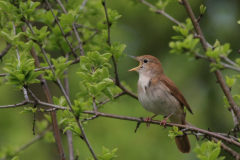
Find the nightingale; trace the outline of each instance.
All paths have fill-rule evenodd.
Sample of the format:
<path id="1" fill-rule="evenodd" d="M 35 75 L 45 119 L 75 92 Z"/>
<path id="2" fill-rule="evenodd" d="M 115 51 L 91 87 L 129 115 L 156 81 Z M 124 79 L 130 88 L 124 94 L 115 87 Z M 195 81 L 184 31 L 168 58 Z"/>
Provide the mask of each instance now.
<path id="1" fill-rule="evenodd" d="M 149 122 L 154 117 L 157 115 L 162 115 L 167 117 L 159 124 L 165 126 L 167 120 L 169 117 L 170 122 L 185 125 L 185 119 L 186 113 L 184 113 L 184 105 L 190 113 L 193 114 L 191 109 L 183 95 L 179 90 L 172 80 L 167 77 L 164 73 L 162 66 L 160 62 L 156 57 L 149 55 L 138 56 L 140 57 L 129 56 L 141 62 L 139 66 L 128 71 L 136 71 L 139 73 L 138 88 L 138 98 L 141 104 L 146 110 L 155 114 L 154 116 L 150 118 L 148 117 L 144 120 Z M 175 141 L 178 148 L 182 153 L 189 153 L 191 149 L 190 143 L 187 135 L 184 135 L 180 137 L 175 136 Z"/>

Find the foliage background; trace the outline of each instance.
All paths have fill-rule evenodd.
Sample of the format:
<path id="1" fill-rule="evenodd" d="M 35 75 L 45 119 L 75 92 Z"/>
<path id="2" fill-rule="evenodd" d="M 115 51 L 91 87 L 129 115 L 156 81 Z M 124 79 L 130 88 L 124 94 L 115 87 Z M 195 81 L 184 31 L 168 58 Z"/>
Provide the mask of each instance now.
<path id="1" fill-rule="evenodd" d="M 156 56 L 161 62 L 166 75 L 173 80 L 184 95 L 193 110 L 194 115 L 187 114 L 187 121 L 201 128 L 206 129 L 209 127 L 212 131 L 225 132 L 233 128 L 233 122 L 231 114 L 224 106 L 222 98 L 223 93 L 213 73 L 209 72 L 209 62 L 202 60 L 190 60 L 184 55 L 177 55 L 169 54 L 170 49 L 168 45 L 172 36 L 177 35 L 172 28 L 173 23 L 162 15 L 158 15 L 150 11 L 145 5 L 127 0 L 106 0 L 107 7 L 117 11 L 122 16 L 111 30 L 112 42 L 118 42 L 128 45 L 124 53 L 136 56 L 141 55 L 148 54 Z M 100 117 L 88 123 L 90 125 L 84 125 L 86 133 L 91 144 L 97 154 L 101 154 L 102 146 L 111 149 L 118 148 L 117 154 L 119 159 L 197 159 L 196 155 L 193 151 L 189 154 L 183 154 L 178 151 L 176 146 L 173 142 L 167 135 L 169 129 L 163 130 L 163 127 L 152 125 L 148 129 L 143 123 L 135 134 L 134 131 L 137 123 Z M 240 19 L 240 10 L 236 7 L 240 5 L 240 1 L 234 0 L 230 2 L 222 0 L 214 1 L 210 0 L 198 1 L 189 0 L 190 4 L 196 16 L 199 16 L 199 6 L 203 4 L 208 7 L 200 23 L 203 33 L 207 41 L 212 44 L 218 39 L 222 43 L 230 43 L 233 51 L 230 55 L 231 60 L 238 57 L 237 48 L 239 48 L 240 28 L 236 21 Z M 32 114 L 19 114 L 21 108 L 13 109 L 1 109 L 0 116 L 0 147 L 13 146 L 20 146 L 34 137 L 32 134 Z M 142 117 L 153 116 L 145 111 L 137 100 L 133 99 L 126 95 L 107 104 L 101 111 L 108 113 L 137 117 Z M 34 158 L 35 160 L 50 159 L 59 159 L 55 143 L 50 144 L 43 141 L 38 141 L 20 155 L 20 159 L 28 160 Z M 138 74 L 126 71 L 138 65 L 138 62 L 128 57 L 119 60 L 118 65 L 120 79 L 126 82 L 133 90 L 136 93 Z M 1 85 L 0 105 L 4 105 L 17 103 L 23 100 L 23 94 L 19 91 L 15 91 L 11 85 Z M 79 92 L 79 77 L 76 72 L 80 64 L 69 66 L 70 95 L 72 102 L 76 97 L 75 95 Z M 170 3 L 165 10 L 169 14 L 182 23 L 188 15 L 183 6 L 177 3 Z M 85 159 L 91 155 L 85 143 L 78 137 L 74 137 L 74 148 L 79 150 L 80 155 L 78 159 Z M 30 87 L 42 101 L 44 99 L 40 85 L 36 84 Z M 50 87 L 52 96 L 60 97 L 61 93 L 57 87 L 50 83 Z M 190 136 L 192 151 L 198 142 L 195 137 Z M 5 49 L 6 43 L 2 37 L 0 37 L 0 50 Z M 67 154 L 67 143 L 66 136 L 62 134 L 62 138 Z M 231 77 L 233 71 L 223 70 L 222 73 Z M 238 82 L 232 90 L 233 95 L 238 92 Z M 2 59 L 7 59 L 10 55 L 15 53 L 14 49 Z M 38 120 L 43 119 L 43 115 L 40 113 L 36 115 Z M 4 63 L 0 63 L 0 73 L 6 73 L 1 69 Z M 61 53 L 52 53 L 52 57 L 57 57 Z M 150 0 L 148 2 L 154 4 L 158 1 Z M 163 116 L 158 116 L 156 119 L 162 120 Z M 222 152 L 229 160 L 227 153 Z"/>

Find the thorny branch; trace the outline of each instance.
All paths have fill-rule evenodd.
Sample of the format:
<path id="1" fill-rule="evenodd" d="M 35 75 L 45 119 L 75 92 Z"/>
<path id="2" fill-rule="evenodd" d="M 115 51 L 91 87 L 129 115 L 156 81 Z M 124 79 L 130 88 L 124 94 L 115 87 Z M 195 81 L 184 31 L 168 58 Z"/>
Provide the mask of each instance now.
<path id="1" fill-rule="evenodd" d="M 182 131 L 187 133 L 188 131 L 190 132 L 192 131 L 196 133 L 202 133 L 197 135 L 202 136 L 206 135 L 220 139 L 230 144 L 234 144 L 235 146 L 240 147 L 240 143 L 239 143 L 238 139 L 232 138 L 232 136 L 229 136 L 223 133 L 219 133 L 213 132 L 206 130 L 200 129 L 196 127 L 187 125 L 178 124 L 170 123 L 166 123 L 166 126 L 173 127 L 171 126 L 176 126 L 182 129 Z M 97 115 L 103 117 L 118 119 L 124 120 L 133 121 L 140 123 L 147 123 L 143 120 L 145 119 L 140 118 L 125 116 L 110 114 L 101 112 L 97 112 Z M 17 107 L 28 104 L 34 104 L 37 102 L 33 101 L 24 101 L 24 102 L 12 105 L 0 106 L 0 108 L 8 108 Z M 38 101 L 37 103 L 46 106 L 62 110 L 67 110 L 68 108 L 43 102 L 39 100 Z M 95 115 L 96 114 L 95 111 L 85 111 L 82 113 Z M 157 121 L 153 120 L 148 123 L 160 125 L 160 121 Z M 96 118 L 90 118 L 87 120 L 91 120 Z"/>

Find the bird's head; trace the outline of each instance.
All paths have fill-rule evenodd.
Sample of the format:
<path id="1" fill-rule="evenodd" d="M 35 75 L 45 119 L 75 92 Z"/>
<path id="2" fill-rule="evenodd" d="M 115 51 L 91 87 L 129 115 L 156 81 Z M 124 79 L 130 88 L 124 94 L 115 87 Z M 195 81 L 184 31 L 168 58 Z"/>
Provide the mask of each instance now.
<path id="1" fill-rule="evenodd" d="M 139 61 L 140 62 L 139 66 L 134 68 L 128 71 L 136 71 L 140 74 L 142 74 L 148 76 L 155 76 L 160 75 L 164 72 L 163 71 L 160 61 L 155 57 L 150 55 L 145 55 L 137 57 L 131 56 L 129 56 Z"/>

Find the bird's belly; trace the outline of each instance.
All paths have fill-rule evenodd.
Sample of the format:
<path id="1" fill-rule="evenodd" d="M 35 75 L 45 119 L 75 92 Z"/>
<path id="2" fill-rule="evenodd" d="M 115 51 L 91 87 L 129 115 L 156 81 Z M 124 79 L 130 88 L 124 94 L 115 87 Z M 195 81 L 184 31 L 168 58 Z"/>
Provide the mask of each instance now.
<path id="1" fill-rule="evenodd" d="M 171 113 L 174 115 L 172 116 L 182 114 L 182 108 L 179 102 L 163 85 L 156 88 L 150 87 L 145 91 L 147 92 L 138 92 L 138 96 L 139 100 L 142 105 L 146 110 L 151 112 L 157 115 L 161 114 L 159 115 L 167 116 Z"/>

